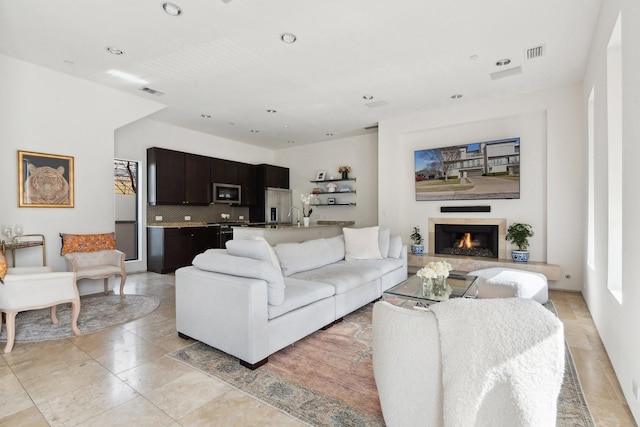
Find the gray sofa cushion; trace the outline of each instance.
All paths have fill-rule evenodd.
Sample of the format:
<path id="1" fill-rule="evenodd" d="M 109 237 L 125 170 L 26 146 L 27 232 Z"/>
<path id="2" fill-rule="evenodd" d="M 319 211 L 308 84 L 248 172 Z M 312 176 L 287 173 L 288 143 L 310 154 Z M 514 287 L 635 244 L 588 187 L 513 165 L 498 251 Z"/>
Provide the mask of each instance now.
<path id="1" fill-rule="evenodd" d="M 287 277 L 285 280 L 286 289 L 284 302 L 277 306 L 269 305 L 268 310 L 268 318 L 272 319 L 284 314 L 322 299 L 332 297 L 335 293 L 335 287 L 329 284 L 314 282 Z"/>
<path id="2" fill-rule="evenodd" d="M 299 279 L 330 284 L 334 286 L 336 294 L 341 294 L 370 282 L 381 277 L 383 274 L 382 269 L 373 267 L 371 263 L 363 263 L 359 261 L 343 261 L 312 270 L 297 273 L 292 277 Z"/>
<path id="3" fill-rule="evenodd" d="M 282 243 L 275 246 L 275 251 L 280 262 L 282 273 L 285 277 L 293 274 L 314 269 L 334 263 L 344 258 L 344 245 L 340 239 L 343 236 L 338 236 L 333 238 L 327 239 L 322 238 L 299 243 Z"/>
<path id="4" fill-rule="evenodd" d="M 257 260 L 252 258 L 235 256 L 216 250 L 208 250 L 203 253 L 196 256 L 193 261 L 193 265 L 199 269 L 236 276 L 260 279 L 266 281 L 268 288 L 268 304 L 275 306 L 282 304 L 285 299 L 285 288 L 284 279 L 281 271 L 274 266 L 270 261 Z"/>

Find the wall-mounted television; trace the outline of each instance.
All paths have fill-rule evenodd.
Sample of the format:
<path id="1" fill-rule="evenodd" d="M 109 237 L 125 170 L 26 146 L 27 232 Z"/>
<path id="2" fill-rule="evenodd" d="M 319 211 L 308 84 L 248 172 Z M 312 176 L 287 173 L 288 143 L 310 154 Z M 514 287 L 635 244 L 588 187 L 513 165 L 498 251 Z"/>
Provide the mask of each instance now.
<path id="1" fill-rule="evenodd" d="M 520 137 L 499 140 L 480 142 L 430 149 L 414 151 L 415 177 L 415 193 L 417 201 L 450 200 L 516 199 L 520 199 Z"/>

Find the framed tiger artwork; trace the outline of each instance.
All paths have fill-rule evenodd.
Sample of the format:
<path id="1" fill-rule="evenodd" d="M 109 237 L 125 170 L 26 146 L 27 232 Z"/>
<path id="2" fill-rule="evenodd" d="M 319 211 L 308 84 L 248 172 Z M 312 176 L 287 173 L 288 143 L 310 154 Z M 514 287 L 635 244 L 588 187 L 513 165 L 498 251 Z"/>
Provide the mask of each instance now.
<path id="1" fill-rule="evenodd" d="M 19 207 L 39 207 L 74 208 L 74 157 L 23 151 L 18 151 L 18 157 Z"/>

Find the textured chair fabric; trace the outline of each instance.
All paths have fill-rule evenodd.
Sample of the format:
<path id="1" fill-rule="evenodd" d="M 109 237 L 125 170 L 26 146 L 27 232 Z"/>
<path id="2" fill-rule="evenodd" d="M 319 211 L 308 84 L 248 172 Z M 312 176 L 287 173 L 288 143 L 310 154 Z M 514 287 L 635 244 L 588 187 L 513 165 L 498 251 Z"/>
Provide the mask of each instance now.
<path id="1" fill-rule="evenodd" d="M 508 268 L 496 267 L 469 272 L 469 275 L 478 276 L 478 294 L 479 298 L 506 298 L 515 297 L 532 299 L 542 304 L 548 302 L 548 285 L 546 277 L 540 273 Z"/>
<path id="2" fill-rule="evenodd" d="M 77 322 L 80 311 L 80 299 L 76 285 L 75 274 L 71 272 L 53 272 L 50 267 L 33 267 L 29 268 L 9 268 L 3 284 L 0 284 L 0 313 L 6 313 L 7 343 L 3 352 L 8 353 L 12 350 L 15 339 L 15 320 L 18 312 L 50 307 L 52 323 L 57 325 L 56 306 L 63 303 L 72 303 L 72 312 L 71 327 L 76 336 L 81 333 L 77 326 Z M 0 328 L 3 326 L 0 318 Z"/>
<path id="3" fill-rule="evenodd" d="M 126 272 L 124 262 L 125 258 L 125 254 L 118 250 L 100 250 L 102 251 L 80 252 L 76 252 L 66 253 L 64 256 L 68 264 L 70 270 L 76 274 L 76 280 L 81 279 L 104 279 L 104 293 L 108 293 L 108 278 L 115 275 L 120 275 L 120 297 L 125 298 L 124 287 L 126 280 Z"/>

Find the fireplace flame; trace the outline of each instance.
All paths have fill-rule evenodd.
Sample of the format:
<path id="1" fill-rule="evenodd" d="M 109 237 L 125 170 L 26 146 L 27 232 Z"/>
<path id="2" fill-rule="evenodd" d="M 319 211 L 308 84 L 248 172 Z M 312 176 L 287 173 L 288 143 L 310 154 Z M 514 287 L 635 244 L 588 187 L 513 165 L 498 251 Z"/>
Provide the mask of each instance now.
<path id="1" fill-rule="evenodd" d="M 458 247 L 460 248 L 464 248 L 471 249 L 472 247 L 472 243 L 471 234 L 469 233 L 465 233 L 462 239 L 461 239 Z"/>

